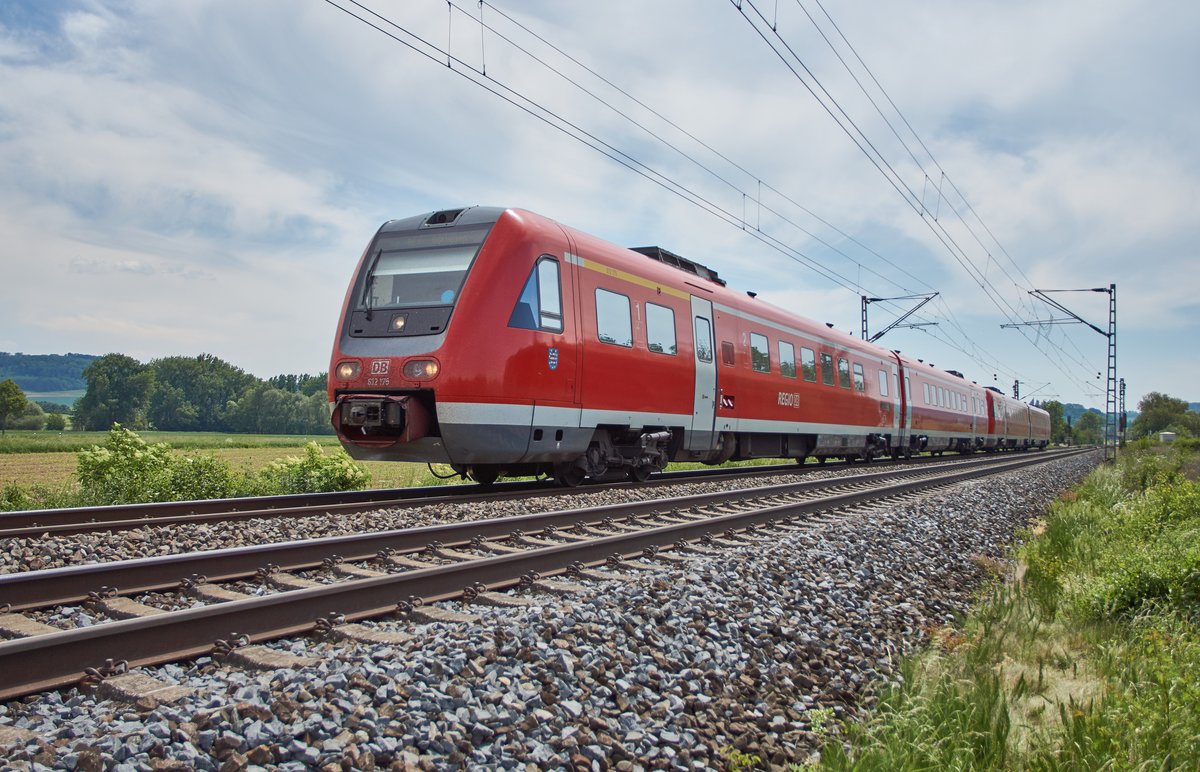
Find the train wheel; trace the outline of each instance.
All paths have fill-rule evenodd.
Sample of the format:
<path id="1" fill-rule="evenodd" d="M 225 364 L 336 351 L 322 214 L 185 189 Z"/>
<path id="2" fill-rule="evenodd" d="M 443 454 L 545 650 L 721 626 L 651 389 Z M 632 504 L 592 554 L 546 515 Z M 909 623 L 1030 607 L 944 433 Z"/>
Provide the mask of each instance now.
<path id="1" fill-rule="evenodd" d="M 638 465 L 630 468 L 629 473 L 629 477 L 631 481 L 640 483 L 645 482 L 649 479 L 655 467 L 648 465 Z"/>
<path id="2" fill-rule="evenodd" d="M 554 478 L 559 486 L 569 488 L 574 488 L 579 486 L 584 480 L 586 476 L 586 472 L 581 468 L 574 464 L 561 464 L 554 467 Z"/>
<path id="3" fill-rule="evenodd" d="M 492 486 L 499 477 L 499 469 L 488 466 L 482 467 L 472 467 L 469 473 L 470 478 L 481 486 L 486 487 Z"/>
<path id="4" fill-rule="evenodd" d="M 827 456 L 819 455 L 815 457 L 818 465 L 824 465 L 827 460 Z"/>

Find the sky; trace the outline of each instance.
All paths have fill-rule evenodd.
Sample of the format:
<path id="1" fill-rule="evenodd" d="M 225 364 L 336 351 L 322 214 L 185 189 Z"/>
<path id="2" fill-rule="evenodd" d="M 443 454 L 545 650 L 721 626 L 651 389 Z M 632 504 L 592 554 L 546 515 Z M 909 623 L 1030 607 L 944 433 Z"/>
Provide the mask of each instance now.
<path id="1" fill-rule="evenodd" d="M 124 353 L 144 362 L 163 356 L 213 354 L 258 376 L 326 370 L 340 305 L 357 260 L 376 229 L 388 219 L 474 204 L 526 208 L 624 246 L 658 245 L 715 269 L 731 285 L 791 311 L 860 335 L 862 295 L 881 298 L 940 293 L 910 319 L 926 326 L 892 329 L 878 343 L 1008 391 L 1020 380 L 1022 396 L 1104 407 L 1107 338 L 1083 324 L 1023 324 L 1065 316 L 1029 295 L 1031 289 L 1117 288 L 1117 356 L 1130 410 L 1151 390 L 1200 401 L 1200 142 L 1200 5 L 1169 0 L 935 0 L 917 4 L 803 0 L 613 0 L 603 3 L 412 0 L 6 0 L 0 6 L 0 351 L 29 353 Z M 1090 323 L 1108 330 L 1108 292 L 1071 292 L 1051 296 Z M 868 306 L 871 335 L 918 301 L 879 301 Z"/>

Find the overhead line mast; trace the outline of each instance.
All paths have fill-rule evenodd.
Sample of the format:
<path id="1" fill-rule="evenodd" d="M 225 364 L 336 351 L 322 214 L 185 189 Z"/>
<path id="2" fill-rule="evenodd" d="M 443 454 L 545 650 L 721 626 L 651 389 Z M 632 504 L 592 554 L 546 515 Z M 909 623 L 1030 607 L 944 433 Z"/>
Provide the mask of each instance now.
<path id="1" fill-rule="evenodd" d="M 1001 328 L 1014 328 L 1022 326 L 1037 326 L 1051 324 L 1066 324 L 1081 323 L 1107 338 L 1107 366 L 1105 423 L 1103 441 L 1105 461 L 1115 460 L 1119 444 L 1119 433 L 1124 428 L 1118 428 L 1123 419 L 1118 420 L 1118 391 L 1116 333 L 1116 286 L 1113 282 L 1107 287 L 1083 289 L 1032 290 L 1028 293 L 1045 302 L 1052 307 L 1068 315 L 1068 319 L 1056 318 L 1017 323 L 1001 324 Z M 1089 322 L 1046 294 L 1052 292 L 1082 292 L 1107 293 L 1109 297 L 1109 322 L 1107 331 Z"/>

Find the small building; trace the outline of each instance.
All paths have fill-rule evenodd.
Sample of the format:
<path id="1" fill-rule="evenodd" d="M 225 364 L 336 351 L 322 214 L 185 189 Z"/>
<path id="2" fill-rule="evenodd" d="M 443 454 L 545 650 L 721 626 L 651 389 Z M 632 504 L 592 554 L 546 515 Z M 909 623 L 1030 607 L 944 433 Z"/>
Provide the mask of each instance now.
<path id="1" fill-rule="evenodd" d="M 1173 443 L 1176 438 L 1176 433 L 1172 432 L 1165 432 L 1160 432 L 1160 443 L 1165 444 Z"/>

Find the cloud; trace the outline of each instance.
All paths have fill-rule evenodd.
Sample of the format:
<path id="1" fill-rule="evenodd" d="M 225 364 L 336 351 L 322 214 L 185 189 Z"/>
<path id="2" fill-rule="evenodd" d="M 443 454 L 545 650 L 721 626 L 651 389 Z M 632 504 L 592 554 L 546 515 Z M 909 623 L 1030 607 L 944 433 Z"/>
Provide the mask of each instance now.
<path id="1" fill-rule="evenodd" d="M 1184 392 L 1191 384 L 1157 367 L 1196 327 L 1194 268 L 1198 231 L 1200 106 L 1191 97 L 1200 12 L 1181 5 L 1152 14 L 1131 0 L 1070 0 L 830 7 L 838 23 L 991 232 L 947 192 L 937 222 L 965 253 L 956 259 L 730 6 L 697 7 L 690 3 L 500 4 L 505 11 L 660 114 L 655 114 L 484 8 L 485 20 L 557 69 L 549 70 L 441 2 L 365 3 L 477 67 L 486 61 L 491 86 L 513 86 L 652 170 L 640 176 L 461 78 L 455 68 L 432 62 L 326 5 L 267 0 L 249 3 L 78 0 L 61 4 L 13 3 L 0 10 L 0 232 L 0 263 L 10 269 L 0 287 L 0 347 L 24 350 L 124 350 L 142 358 L 208 350 L 256 373 L 324 369 L 335 317 L 356 259 L 380 221 L 470 203 L 523 206 L 623 245 L 657 244 L 715 268 L 735 286 L 845 329 L 858 327 L 858 291 L 883 295 L 936 288 L 944 337 L 959 342 L 961 325 L 986 358 L 1049 380 L 1064 377 L 1015 332 L 998 330 L 1004 318 L 959 262 L 987 272 L 1011 306 L 1033 313 L 1022 273 L 1035 286 L 1120 285 L 1123 357 L 1137 388 Z M 862 96 L 795 4 L 780 4 L 778 27 L 917 196 L 941 184 L 938 169 L 893 115 L 905 149 Z M 892 345 L 948 362 L 965 357 L 926 332 L 895 331 Z M 656 171 L 686 186 L 716 217 L 652 180 Z M 844 277 L 845 290 L 786 253 L 789 249 Z M 1056 344 L 1093 351 L 1076 331 L 1052 330 Z M 602 106 L 558 75 L 574 77 L 617 109 Z M 621 113 L 649 125 L 670 147 L 630 124 Z M 48 287 L 62 315 L 46 315 Z M 946 212 L 953 205 L 963 212 L 971 231 Z M 787 245 L 782 252 L 754 235 Z"/>

